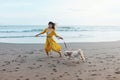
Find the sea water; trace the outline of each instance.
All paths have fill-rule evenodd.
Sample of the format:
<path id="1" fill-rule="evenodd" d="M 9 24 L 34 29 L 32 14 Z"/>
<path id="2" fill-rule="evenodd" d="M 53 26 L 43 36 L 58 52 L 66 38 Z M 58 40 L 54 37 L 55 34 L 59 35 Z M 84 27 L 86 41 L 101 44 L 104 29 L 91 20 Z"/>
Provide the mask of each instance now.
<path id="1" fill-rule="evenodd" d="M 76 25 L 78 26 L 57 26 L 56 28 L 56 32 L 59 36 L 63 37 L 65 42 L 103 42 L 112 41 L 116 41 L 120 40 L 120 26 L 80 26 Z M 48 26 L 42 25 L 1 25 L 0 28 L 0 42 L 11 43 L 45 43 L 46 38 L 46 34 L 40 35 L 39 37 L 35 37 L 36 34 L 41 32 Z M 58 40 L 58 39 L 54 37 L 54 38 L 57 42 L 61 43 L 64 41 L 62 40 Z"/>

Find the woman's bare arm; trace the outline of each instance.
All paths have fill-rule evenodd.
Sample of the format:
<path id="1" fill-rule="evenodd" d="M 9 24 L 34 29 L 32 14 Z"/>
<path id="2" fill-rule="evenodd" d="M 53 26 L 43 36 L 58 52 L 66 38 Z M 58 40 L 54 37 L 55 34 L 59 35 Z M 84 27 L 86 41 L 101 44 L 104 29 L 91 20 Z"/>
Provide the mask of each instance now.
<path id="1" fill-rule="evenodd" d="M 35 37 L 39 37 L 38 36 L 45 33 L 46 31 L 46 29 L 40 33 L 36 34 Z"/>
<path id="2" fill-rule="evenodd" d="M 62 37 L 57 35 L 54 29 L 53 32 L 56 38 L 57 37 L 59 39 L 64 39 Z"/>
<path id="3" fill-rule="evenodd" d="M 37 37 L 42 34 L 40 33 L 39 33 L 34 36 Z"/>

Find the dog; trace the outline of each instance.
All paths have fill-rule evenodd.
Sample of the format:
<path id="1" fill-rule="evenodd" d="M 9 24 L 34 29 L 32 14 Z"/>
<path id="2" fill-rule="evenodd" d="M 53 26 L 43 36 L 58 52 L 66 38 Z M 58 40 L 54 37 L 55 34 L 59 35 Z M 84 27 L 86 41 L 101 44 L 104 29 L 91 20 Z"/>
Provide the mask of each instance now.
<path id="1" fill-rule="evenodd" d="M 85 61 L 85 59 L 84 55 L 83 50 L 79 49 L 78 50 L 72 51 L 65 51 L 64 55 L 67 57 L 69 58 L 67 59 L 75 59 L 76 58 L 80 60 L 81 57 L 82 61 Z"/>

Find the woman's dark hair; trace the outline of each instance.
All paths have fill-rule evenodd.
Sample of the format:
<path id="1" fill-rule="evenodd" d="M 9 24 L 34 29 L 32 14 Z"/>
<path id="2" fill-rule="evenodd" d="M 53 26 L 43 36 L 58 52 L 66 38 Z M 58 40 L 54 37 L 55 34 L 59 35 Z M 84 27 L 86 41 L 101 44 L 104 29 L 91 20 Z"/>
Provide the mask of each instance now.
<path id="1" fill-rule="evenodd" d="M 52 25 L 52 29 L 56 30 L 55 29 L 55 23 L 54 23 L 50 21 L 48 24 L 49 26 L 51 24 Z"/>

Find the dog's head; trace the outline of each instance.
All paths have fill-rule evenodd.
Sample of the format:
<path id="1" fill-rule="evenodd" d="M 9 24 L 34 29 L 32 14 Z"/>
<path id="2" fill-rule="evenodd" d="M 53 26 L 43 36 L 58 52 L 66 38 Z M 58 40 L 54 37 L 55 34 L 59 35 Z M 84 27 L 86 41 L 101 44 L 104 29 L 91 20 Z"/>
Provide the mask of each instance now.
<path id="1" fill-rule="evenodd" d="M 67 56 L 71 57 L 69 56 L 71 56 L 73 52 L 71 51 L 65 51 L 64 55 Z"/>
<path id="2" fill-rule="evenodd" d="M 83 51 L 82 49 L 78 49 L 78 53 L 80 54 L 84 52 Z"/>

